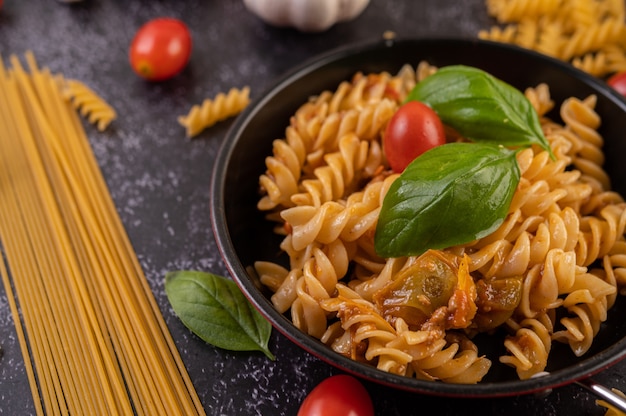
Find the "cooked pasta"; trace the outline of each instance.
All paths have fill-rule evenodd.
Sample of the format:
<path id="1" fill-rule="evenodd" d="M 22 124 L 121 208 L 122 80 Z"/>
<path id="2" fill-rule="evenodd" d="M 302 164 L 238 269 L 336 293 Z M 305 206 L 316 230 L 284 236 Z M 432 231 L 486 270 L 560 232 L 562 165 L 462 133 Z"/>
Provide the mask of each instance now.
<path id="1" fill-rule="evenodd" d="M 560 0 L 556 1 L 514 0 L 486 0 L 487 12 L 499 22 L 490 28 L 479 31 L 478 37 L 504 43 L 510 43 L 546 54 L 565 61 L 594 76 L 603 77 L 626 69 L 626 23 L 624 19 L 624 2 L 620 0 Z"/>
<path id="2" fill-rule="evenodd" d="M 275 139 L 272 155 L 266 158 L 266 171 L 258 180 L 263 193 L 257 206 L 285 237 L 279 247 L 290 259 L 287 266 L 259 259 L 253 267 L 261 283 L 273 293 L 271 299 L 278 311 L 288 314 L 295 325 L 339 353 L 396 374 L 451 383 L 479 383 L 488 372 L 494 358 L 514 369 L 521 380 L 545 371 L 554 343 L 567 344 L 576 357 L 588 351 L 617 294 L 626 292 L 626 205 L 621 196 L 611 190 L 609 178 L 603 168 L 603 139 L 598 132 L 601 117 L 595 112 L 596 97 L 572 98 L 555 104 L 547 84 L 530 87 L 524 92 L 538 115 L 554 156 L 536 146 L 518 151 L 517 157 L 521 178 L 505 220 L 493 233 L 475 241 L 443 250 L 430 250 L 420 256 L 381 258 L 374 251 L 374 234 L 384 196 L 399 174 L 391 173 L 381 149 L 383 127 L 415 83 L 438 70 L 423 61 L 415 68 L 404 67 L 395 75 L 357 73 L 352 80 L 341 83 L 334 91 L 324 91 L 303 104 L 291 119 L 284 138 Z M 405 304 L 415 274 L 433 267 L 456 280 L 455 290 L 437 301 L 441 306 L 420 314 Z M 501 327 L 510 335 L 500 338 L 507 353 L 499 357 L 485 358 L 471 339 L 479 333 L 490 333 Z M 469 298 L 474 307 L 462 313 L 449 305 L 462 303 Z M 545 116 L 558 104 L 562 121 L 558 123 Z M 510 303 L 493 303 L 494 292 L 501 293 Z M 371 110 L 384 106 L 384 112 Z"/>
<path id="3" fill-rule="evenodd" d="M 241 89 L 235 88 L 231 88 L 227 94 L 220 93 L 211 99 L 206 99 L 199 105 L 194 105 L 186 115 L 178 117 L 178 121 L 181 126 L 185 127 L 187 137 L 193 137 L 197 135 L 205 129 L 212 126 L 218 122 L 234 116 L 241 112 L 249 103 L 249 96 L 250 90 L 248 86 Z"/>
<path id="4" fill-rule="evenodd" d="M 88 121 L 97 126 L 98 131 L 104 131 L 111 122 L 117 117 L 116 112 L 109 104 L 85 84 L 77 80 L 65 80 L 59 75 L 57 77 L 67 99 L 72 101 L 74 106 L 83 116 L 87 117 Z"/>
<path id="5" fill-rule="evenodd" d="M 301 193 L 296 199 L 311 201 L 318 205 L 323 202 L 336 199 L 337 193 L 343 193 L 342 187 L 351 185 L 345 181 L 354 182 L 373 176 L 382 159 L 382 154 L 378 140 L 374 140 L 381 128 L 389 119 L 397 107 L 398 94 L 406 94 L 410 90 L 399 91 L 405 82 L 415 83 L 415 74 L 409 74 L 402 77 L 391 78 L 389 74 L 379 74 L 368 76 L 357 75 L 352 86 L 347 82 L 341 84 L 335 93 L 325 92 L 303 105 L 292 117 L 285 138 L 274 141 L 274 154 L 267 159 L 268 172 L 260 177 L 261 186 L 268 192 L 259 203 L 260 208 L 266 210 L 280 205 L 291 206 L 294 194 Z M 297 188 L 302 169 L 312 177 L 303 184 L 304 194 Z M 332 158 L 332 163 L 323 162 L 326 157 Z M 336 149 L 332 155 L 327 155 L 330 149 Z M 355 176 L 354 171 L 363 173 Z M 395 96 L 386 96 L 391 93 Z"/>
<path id="6" fill-rule="evenodd" d="M 32 53 L 27 52 L 28 69 L 23 68 L 17 56 L 10 57 L 11 68 L 0 65 L 0 234 L 4 255 L 0 262 L 0 276 L 6 291 L 23 355 L 37 415 L 97 414 L 184 415 L 204 414 L 204 411 L 120 220 L 73 104 L 64 97 L 63 84 L 47 69 L 39 69 Z"/>

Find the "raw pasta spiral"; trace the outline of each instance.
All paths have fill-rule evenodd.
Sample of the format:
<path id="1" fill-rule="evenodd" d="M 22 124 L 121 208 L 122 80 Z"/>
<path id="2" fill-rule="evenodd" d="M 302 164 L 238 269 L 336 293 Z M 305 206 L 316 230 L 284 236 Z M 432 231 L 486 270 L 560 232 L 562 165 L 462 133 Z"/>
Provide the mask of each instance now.
<path id="1" fill-rule="evenodd" d="M 374 233 L 384 197 L 398 175 L 390 171 L 381 148 L 384 126 L 412 87 L 438 69 L 423 61 L 415 68 L 404 66 L 396 75 L 359 73 L 349 82 L 344 82 L 334 91 L 324 91 L 301 106 L 291 119 L 283 138 L 274 141 L 273 154 L 266 159 L 266 172 L 258 179 L 263 194 L 257 206 L 285 237 L 279 247 L 288 257 L 288 267 L 260 259 L 253 268 L 261 283 L 273 293 L 271 299 L 277 310 L 288 315 L 299 329 L 317 338 L 338 353 L 395 374 L 450 383 L 479 383 L 488 372 L 494 358 L 514 369 L 521 380 L 545 371 L 554 343 L 566 344 L 577 357 L 587 352 L 618 293 L 626 293 L 626 205 L 620 195 L 610 190 L 610 181 L 602 166 L 604 161 L 595 96 L 568 99 L 558 105 L 562 121 L 557 123 L 546 116 L 556 105 L 546 83 L 526 89 L 525 94 L 538 115 L 554 156 L 536 146 L 516 153 L 521 176 L 506 219 L 493 233 L 470 243 L 441 250 L 430 250 L 420 256 L 381 258 L 374 249 Z M 436 270 L 441 288 L 429 298 L 429 306 L 408 306 L 407 300 L 424 270 Z M 499 357 L 485 358 L 472 340 L 478 333 L 507 333 L 499 338 L 507 352 Z"/>
<path id="2" fill-rule="evenodd" d="M 626 28 L 623 21 L 615 18 L 608 18 L 602 22 L 575 30 L 573 34 L 564 44 L 560 57 L 567 60 L 574 56 L 581 55 L 588 52 L 599 50 L 603 45 L 612 44 L 618 44 L 623 41 L 626 35 Z"/>
<path id="3" fill-rule="evenodd" d="M 599 51 L 595 53 L 588 53 L 580 57 L 573 58 L 571 62 L 573 66 L 574 66 L 597 77 L 601 77 L 608 73 L 614 73 L 626 71 L 626 54 L 619 46 L 609 44 L 601 47 Z"/>
<path id="4" fill-rule="evenodd" d="M 83 116 L 87 117 L 89 122 L 96 125 L 99 131 L 103 131 L 116 117 L 116 111 L 110 105 L 91 89 L 81 82 L 76 80 L 64 80 L 60 77 L 60 82 L 63 87 L 64 95 Z"/>
<path id="5" fill-rule="evenodd" d="M 512 0 L 508 1 L 496 0 L 488 0 L 486 2 L 491 14 L 495 16 L 499 22 L 510 22 L 519 21 L 527 17 L 537 18 L 543 15 L 554 13 L 560 5 L 560 0 Z"/>
<path id="6" fill-rule="evenodd" d="M 249 104 L 249 96 L 250 90 L 248 86 L 241 89 L 235 88 L 231 88 L 227 94 L 221 93 L 217 94 L 213 99 L 205 99 L 201 105 L 194 105 L 186 115 L 178 117 L 178 121 L 181 126 L 185 127 L 186 131 L 187 137 L 193 137 L 197 135 L 205 129 L 221 121 L 238 114 Z"/>
<path id="7" fill-rule="evenodd" d="M 485 0 L 487 11 L 499 23 L 479 32 L 477 37 L 498 42 L 510 43 L 546 54 L 570 63 L 574 66 L 597 77 L 603 77 L 626 69 L 626 24 L 624 20 L 624 2 L 619 0 Z"/>

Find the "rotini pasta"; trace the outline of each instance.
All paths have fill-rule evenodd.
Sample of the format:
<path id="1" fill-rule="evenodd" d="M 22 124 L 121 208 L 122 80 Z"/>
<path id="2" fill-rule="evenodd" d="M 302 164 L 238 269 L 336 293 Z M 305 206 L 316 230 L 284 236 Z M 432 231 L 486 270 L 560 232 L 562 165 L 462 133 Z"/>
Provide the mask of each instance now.
<path id="1" fill-rule="evenodd" d="M 365 76 L 357 74 L 352 83 L 343 82 L 334 93 L 327 91 L 312 99 L 298 110 L 292 118 L 284 139 L 277 139 L 274 143 L 274 154 L 266 159 L 267 172 L 261 176 L 260 184 L 268 192 L 259 202 L 259 209 L 266 210 L 281 206 L 294 206 L 292 199 L 296 193 L 301 193 L 297 198 L 309 201 L 315 201 L 316 205 L 343 195 L 346 179 L 357 182 L 373 176 L 382 159 L 382 153 L 376 137 L 394 112 L 402 96 L 404 98 L 420 74 L 402 72 L 404 76 L 391 78 L 390 74 L 380 74 Z M 302 171 L 307 175 L 303 194 L 298 187 Z M 319 189 L 326 190 L 325 194 L 320 194 Z M 331 162 L 323 161 L 327 157 Z M 353 173 L 361 172 L 360 176 Z M 332 183 L 333 187 L 325 186 Z"/>
<path id="2" fill-rule="evenodd" d="M 566 344 L 577 357 L 588 351 L 617 294 L 626 292 L 626 205 L 621 196 L 611 191 L 609 178 L 604 170 L 603 139 L 597 130 L 601 121 L 595 110 L 596 97 L 569 98 L 558 105 L 562 121 L 556 122 L 545 116 L 556 106 L 545 83 L 527 89 L 524 93 L 541 119 L 542 128 L 554 155 L 533 146 L 516 153 L 521 177 L 505 221 L 493 233 L 470 243 L 409 257 L 381 258 L 374 252 L 374 233 L 384 197 L 398 175 L 390 170 L 381 148 L 384 126 L 415 84 L 438 70 L 424 61 L 415 68 L 404 66 L 396 75 L 359 73 L 333 91 L 324 91 L 301 106 L 291 119 L 284 138 L 276 139 L 259 183 L 263 193 L 257 205 L 285 236 L 279 248 L 290 258 L 288 267 L 260 260 L 253 267 L 261 283 L 273 293 L 271 300 L 279 312 L 289 314 L 296 327 L 320 340 L 336 352 L 394 374 L 449 383 L 479 383 L 492 366 L 492 359 L 482 356 L 472 337 L 503 327 L 509 334 L 501 341 L 507 352 L 497 359 L 515 370 L 521 380 L 545 371 L 554 343 Z M 415 288 L 431 286 L 427 269 L 436 275 L 437 289 L 427 293 Z"/>
<path id="3" fill-rule="evenodd" d="M 624 2 L 611 0 L 486 0 L 487 13 L 497 20 L 498 24 L 479 31 L 478 37 L 498 42 L 509 43 L 540 52 L 565 61 L 594 76 L 603 77 L 626 69 L 626 24 L 624 20 Z"/>
<path id="4" fill-rule="evenodd" d="M 60 76 L 56 76 L 63 89 L 65 98 L 72 102 L 74 107 L 80 112 L 82 116 L 87 117 L 89 122 L 97 126 L 98 131 L 104 131 L 110 123 L 116 118 L 116 111 L 94 91 L 81 82 L 76 80 L 65 80 Z"/>
<path id="5" fill-rule="evenodd" d="M 508 1 L 496 0 L 487 0 L 486 3 L 491 15 L 497 18 L 498 22 L 518 22 L 525 18 L 537 18 L 549 14 L 555 13 L 561 5 L 561 0 L 512 0 Z"/>
<path id="6" fill-rule="evenodd" d="M 191 138 L 197 135 L 205 129 L 212 126 L 218 122 L 234 116 L 241 112 L 249 103 L 249 96 L 250 90 L 248 86 L 241 89 L 235 88 L 231 88 L 227 94 L 221 93 L 217 94 L 213 99 L 206 99 L 199 105 L 194 105 L 186 115 L 177 117 L 179 124 L 185 128 L 187 137 Z"/>

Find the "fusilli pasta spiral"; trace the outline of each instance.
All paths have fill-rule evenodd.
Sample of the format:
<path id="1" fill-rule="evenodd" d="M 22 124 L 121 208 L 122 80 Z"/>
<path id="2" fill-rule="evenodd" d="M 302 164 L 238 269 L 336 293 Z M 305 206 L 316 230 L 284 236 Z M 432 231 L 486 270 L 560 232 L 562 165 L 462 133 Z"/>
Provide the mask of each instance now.
<path id="1" fill-rule="evenodd" d="M 626 24 L 624 18 L 624 1 L 614 0 L 485 0 L 488 14 L 499 22 L 488 29 L 483 29 L 478 32 L 478 37 L 498 42 L 509 43 L 546 54 L 571 63 L 574 66 L 594 76 L 603 77 L 626 69 Z"/>
<path id="2" fill-rule="evenodd" d="M 193 137 L 197 135 L 205 129 L 212 126 L 218 122 L 234 116 L 241 112 L 249 103 L 249 96 L 250 90 L 248 86 L 241 89 L 235 88 L 231 88 L 227 94 L 221 93 L 217 94 L 213 99 L 207 98 L 199 105 L 194 105 L 186 115 L 177 117 L 179 124 L 185 128 L 187 137 Z"/>
<path id="3" fill-rule="evenodd" d="M 502 327 L 509 333 L 502 341 L 506 353 L 497 359 L 514 368 L 521 380 L 545 371 L 554 343 L 566 344 L 577 357 L 587 352 L 618 293 L 626 293 L 626 205 L 621 196 L 611 190 L 609 178 L 603 168 L 603 139 L 597 130 L 601 121 L 595 110 L 596 97 L 570 98 L 559 104 L 561 119 L 558 123 L 545 116 L 555 106 L 548 85 L 540 84 L 524 92 L 541 119 L 541 124 L 554 156 L 536 146 L 518 151 L 517 158 L 521 176 L 506 219 L 493 233 L 470 243 L 441 250 L 430 250 L 420 256 L 380 258 L 374 249 L 374 236 L 380 208 L 387 191 L 398 175 L 390 171 L 381 148 L 383 128 L 412 86 L 438 69 L 422 62 L 417 68 L 403 67 L 398 74 L 356 74 L 351 82 L 344 82 L 334 91 L 324 91 L 301 106 L 292 117 L 283 139 L 277 139 L 259 181 L 263 194 L 257 207 L 278 223 L 285 237 L 279 247 L 290 259 L 287 267 L 260 260 L 253 266 L 261 282 L 273 293 L 271 300 L 279 312 L 289 314 L 294 324 L 341 354 L 396 374 L 451 383 L 479 383 L 488 372 L 493 362 L 480 354 L 472 337 Z M 418 287 L 428 287 L 425 270 L 437 270 L 437 290 L 408 306 Z"/>
<path id="4" fill-rule="evenodd" d="M 89 122 L 96 125 L 97 129 L 101 131 L 105 130 L 108 126 L 116 117 L 116 111 L 103 99 L 94 91 L 80 81 L 74 80 L 62 80 L 63 90 L 67 99 L 72 101 L 75 108 L 85 117 L 87 117 Z"/>

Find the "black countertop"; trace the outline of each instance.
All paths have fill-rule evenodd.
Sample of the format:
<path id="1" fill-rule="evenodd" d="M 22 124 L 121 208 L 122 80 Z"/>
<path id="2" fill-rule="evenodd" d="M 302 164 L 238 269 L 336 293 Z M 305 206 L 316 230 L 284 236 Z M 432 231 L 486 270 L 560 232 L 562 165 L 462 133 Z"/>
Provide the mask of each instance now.
<path id="1" fill-rule="evenodd" d="M 192 269 L 227 275 L 217 249 L 209 219 L 210 176 L 218 149 L 232 121 L 221 122 L 190 141 L 176 119 L 194 105 L 234 87 L 250 86 L 253 99 L 289 69 L 322 52 L 354 42 L 380 38 L 385 31 L 394 31 L 399 37 L 452 36 L 475 38 L 478 31 L 495 23 L 488 17 L 484 0 L 372 0 L 361 16 L 351 22 L 341 23 L 324 32 L 311 34 L 268 26 L 246 10 L 241 0 L 88 0 L 70 5 L 54 0 L 5 0 L 0 15 L 0 53 L 5 62 L 11 53 L 19 56 L 32 49 L 40 65 L 86 83 L 117 109 L 118 117 L 103 134 L 86 126 L 93 148 L 133 245 L 208 415 L 294 415 L 307 393 L 323 379 L 340 371 L 308 354 L 274 330 L 269 346 L 278 359 L 270 361 L 262 353 L 235 353 L 211 347 L 190 333 L 172 312 L 164 294 L 163 279 L 167 270 Z M 596 397 L 575 385 L 563 386 L 547 394 L 501 399 L 453 399 L 424 396 L 364 382 L 380 415 L 424 414 L 430 408 L 440 415 L 474 414 L 543 415 L 602 415 L 605 410 L 595 404 Z M 181 18 L 190 28 L 194 42 L 190 64 L 179 76 L 162 83 L 148 83 L 134 75 L 128 63 L 128 47 L 137 28 L 147 20 L 162 16 Z M 35 414 L 26 374 L 4 288 L 0 285 L 0 415 L 22 415 Z M 626 391 L 626 363 L 619 364 L 595 377 L 600 383 Z"/>

